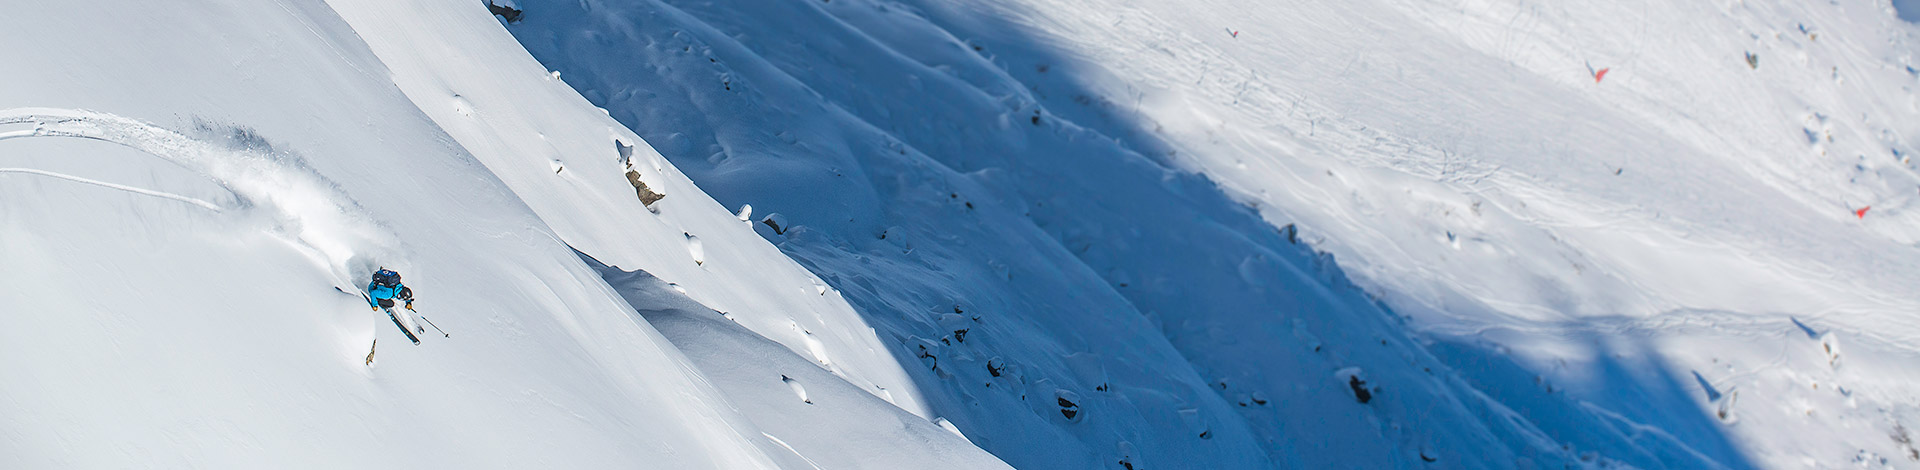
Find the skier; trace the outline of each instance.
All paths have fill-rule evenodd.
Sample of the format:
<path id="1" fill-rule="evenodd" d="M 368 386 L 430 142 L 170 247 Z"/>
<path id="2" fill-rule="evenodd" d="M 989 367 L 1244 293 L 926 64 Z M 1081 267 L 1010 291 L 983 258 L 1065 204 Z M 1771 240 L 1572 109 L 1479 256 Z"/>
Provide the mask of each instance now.
<path id="1" fill-rule="evenodd" d="M 411 289 L 401 284 L 401 277 L 398 273 L 383 267 L 376 271 L 367 287 L 365 299 L 375 311 L 385 311 L 411 342 L 418 345 L 419 340 L 416 334 L 425 332 L 410 316 L 397 313 L 392 309 L 396 298 L 405 302 L 405 307 L 409 312 L 413 311 L 411 306 L 413 298 Z M 370 351 L 368 362 L 371 362 L 372 355 Z"/>
<path id="2" fill-rule="evenodd" d="M 401 277 L 397 272 L 383 268 L 372 274 L 372 279 L 367 288 L 370 305 L 374 310 L 389 309 L 394 306 L 394 299 L 397 298 L 406 303 L 404 307 L 410 310 L 413 297 L 411 290 L 401 283 Z"/>
<path id="3" fill-rule="evenodd" d="M 405 334 L 406 338 L 416 345 L 421 343 L 416 333 L 424 333 L 424 329 L 414 320 L 414 316 L 397 313 L 392 308 L 395 304 L 395 299 L 405 302 L 404 308 L 415 315 L 420 314 L 412 308 L 413 297 L 411 289 L 401 284 L 401 276 L 396 272 L 382 267 L 374 273 L 363 298 L 367 300 L 373 310 L 386 312 L 397 327 Z M 371 365 L 374 360 L 374 350 L 377 346 L 376 338 L 366 358 L 366 364 Z M 435 329 L 440 331 L 445 338 L 451 336 L 434 324 Z M 430 325 L 433 323 L 421 314 L 418 318 Z"/>

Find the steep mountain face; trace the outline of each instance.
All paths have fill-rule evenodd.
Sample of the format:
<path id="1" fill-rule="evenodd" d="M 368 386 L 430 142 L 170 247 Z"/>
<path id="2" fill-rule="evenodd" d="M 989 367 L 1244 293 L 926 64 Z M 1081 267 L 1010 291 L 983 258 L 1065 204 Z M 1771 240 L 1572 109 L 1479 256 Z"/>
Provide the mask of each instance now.
<path id="1" fill-rule="evenodd" d="M 1454 465 L 1487 466 L 1578 461 L 1522 417 L 1484 398 L 1408 337 L 1398 319 L 1349 283 L 1330 258 L 1303 247 L 1292 230 L 1272 227 L 1199 176 L 1168 168 L 1111 138 L 1047 112 L 1035 95 L 964 42 L 890 4 L 675 4 L 640 2 L 527 3 L 525 16 L 507 28 L 587 98 L 639 132 L 720 199 L 778 213 L 777 224 L 755 228 L 849 295 L 912 370 L 937 414 L 948 417 L 975 442 L 1022 468 L 1083 468 L 1109 465 L 1227 467 L 1395 466 L 1445 457 Z M 1622 448 L 1682 449 L 1664 456 L 1693 465 L 1712 465 L 1672 437 L 1637 443 L 1617 432 L 1584 444 Z"/>
<path id="2" fill-rule="evenodd" d="M 700 395 L 716 395 L 659 334 L 621 313 L 622 303 L 574 279 L 594 279 L 514 196 L 383 80 L 384 67 L 323 4 L 291 9 L 250 2 L 183 9 L 147 2 L 127 2 L 114 8 L 60 3 L 17 5 L 5 20 L 6 63 L 16 71 L 0 94 L 8 115 L 7 166 L 73 176 L 65 179 L 30 173 L 5 174 L 5 350 L 5 466 L 16 468 L 157 466 L 246 466 L 260 462 L 343 467 L 396 467 L 427 458 L 452 467 L 631 460 L 673 448 L 710 450 L 663 458 L 691 466 L 771 465 L 774 461 L 746 440 L 730 438 L 739 414 L 701 403 Z M 335 292 L 332 285 L 352 288 L 375 264 L 401 269 L 420 293 L 425 311 L 461 337 L 417 348 L 405 344 L 357 295 Z M 382 328 L 377 370 L 362 365 L 377 328 Z M 586 424 L 569 415 L 589 410 L 598 417 Z M 74 183 L 79 177 L 135 189 Z M 541 290 L 539 279 L 569 280 Z"/>
<path id="3" fill-rule="evenodd" d="M 1522 1 L 1464 5 L 1419 1 L 1313 2 L 1286 5 L 1102 2 L 668 2 L 529 2 L 507 29 L 584 96 L 645 138 L 719 200 L 779 213 L 758 231 L 849 296 L 927 392 L 930 406 L 992 452 L 1020 467 L 1239 465 L 1249 438 L 1272 465 L 1320 467 L 1625 465 L 1670 468 L 1822 465 L 1902 455 L 1907 372 L 1911 259 L 1912 121 L 1911 27 L 1882 5 L 1556 5 Z M 1859 345 L 1840 368 L 1839 337 Z M 1804 440 L 1808 428 L 1836 438 Z"/>
<path id="4" fill-rule="evenodd" d="M 1377 0 L 1303 2 L 599 0 L 222 0 L 184 4 L 127 1 L 9 5 L 0 25 L 0 121 L 0 429 L 0 467 L 908 468 L 1904 468 L 1920 461 L 1913 442 L 1920 230 L 1913 142 L 1920 138 L 1913 27 L 1887 1 L 1726 3 Z M 358 292 L 378 267 L 402 271 L 428 328 L 416 347 Z"/>
<path id="5" fill-rule="evenodd" d="M 0 468 L 242 467 L 389 468 L 809 468 L 813 466 L 896 468 L 903 460 L 971 469 L 1006 465 L 919 415 L 915 391 L 844 302 L 676 173 L 641 142 L 549 76 L 484 11 L 470 2 L 307 2 L 15 4 L 0 22 L 1 62 L 18 72 L 0 80 L 0 238 L 0 313 L 0 397 Z M 371 311 L 358 289 L 378 266 L 401 271 L 435 328 L 410 345 L 385 314 Z M 654 190 L 671 196 L 644 206 L 620 161 L 631 161 Z M 672 312 L 698 320 L 663 336 L 640 312 Z M 642 269 L 672 283 L 610 285 L 609 275 Z M 459 87 L 457 95 L 425 96 L 426 82 Z M 435 82 L 422 71 L 479 72 Z M 430 38 L 480 39 L 437 49 Z"/>

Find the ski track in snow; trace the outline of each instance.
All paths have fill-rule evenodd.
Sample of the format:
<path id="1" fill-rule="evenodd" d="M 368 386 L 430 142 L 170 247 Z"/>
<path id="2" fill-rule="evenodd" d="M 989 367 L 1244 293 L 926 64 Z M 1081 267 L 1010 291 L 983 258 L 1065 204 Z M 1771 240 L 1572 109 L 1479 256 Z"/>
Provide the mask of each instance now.
<path id="1" fill-rule="evenodd" d="M 0 133 L 0 140 L 41 137 L 90 139 L 121 145 L 153 156 L 208 177 L 238 198 L 242 207 L 259 206 L 273 209 L 279 227 L 290 242 L 327 269 L 338 286 L 355 286 L 359 273 L 372 270 L 374 264 L 399 261 L 396 239 L 333 183 L 304 165 L 294 156 L 272 150 L 263 140 L 243 129 L 202 129 L 211 132 L 224 132 L 225 144 L 194 138 L 165 128 L 108 113 L 54 108 L 14 108 L 0 110 L 0 125 L 32 124 L 34 128 Z M 18 173 L 38 174 L 187 202 L 216 211 L 223 209 L 209 202 L 171 194 L 29 169 L 16 169 Z"/>
<path id="2" fill-rule="evenodd" d="M 195 205 L 217 213 L 222 211 L 221 207 L 215 204 L 204 200 L 166 192 L 152 190 L 96 180 L 48 171 L 26 168 L 0 168 L 0 173 L 11 173 L 30 174 L 44 176 L 140 194 L 178 201 Z M 0 139 L 6 139 L 6 135 L 0 135 Z"/>
<path id="3" fill-rule="evenodd" d="M 770 434 L 763 432 L 762 435 L 787 450 L 807 463 L 815 470 L 822 470 L 819 465 L 782 440 Z"/>

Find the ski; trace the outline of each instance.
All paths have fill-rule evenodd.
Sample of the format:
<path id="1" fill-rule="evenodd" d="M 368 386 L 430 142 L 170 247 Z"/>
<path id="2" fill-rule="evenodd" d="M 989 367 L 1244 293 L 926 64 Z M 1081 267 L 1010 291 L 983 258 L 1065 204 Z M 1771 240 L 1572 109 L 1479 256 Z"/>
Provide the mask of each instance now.
<path id="1" fill-rule="evenodd" d="M 400 320 L 395 312 L 390 308 L 384 308 L 383 310 L 390 315 L 388 316 L 394 323 L 413 344 L 417 345 L 421 342 L 414 333 Z M 362 292 L 362 297 L 371 305 L 375 305 L 370 296 Z"/>
<path id="2" fill-rule="evenodd" d="M 394 323 L 405 335 L 412 343 L 416 345 L 420 344 L 420 341 L 413 332 L 404 325 L 393 310 L 389 309 L 385 309 L 386 313 L 388 313 L 390 318 Z"/>

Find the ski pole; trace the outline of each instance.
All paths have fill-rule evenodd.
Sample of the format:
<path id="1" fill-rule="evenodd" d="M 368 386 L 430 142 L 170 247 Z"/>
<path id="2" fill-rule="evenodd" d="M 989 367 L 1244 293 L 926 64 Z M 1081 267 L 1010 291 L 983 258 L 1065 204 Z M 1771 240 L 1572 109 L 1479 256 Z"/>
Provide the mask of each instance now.
<path id="1" fill-rule="evenodd" d="M 429 319 L 415 310 L 408 306 L 408 310 L 412 311 L 420 316 L 422 320 L 425 320 L 429 325 L 434 327 L 439 332 L 443 333 L 443 337 L 450 338 L 450 335 L 436 325 Z"/>

